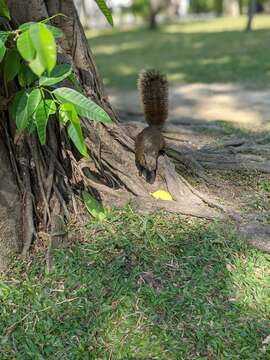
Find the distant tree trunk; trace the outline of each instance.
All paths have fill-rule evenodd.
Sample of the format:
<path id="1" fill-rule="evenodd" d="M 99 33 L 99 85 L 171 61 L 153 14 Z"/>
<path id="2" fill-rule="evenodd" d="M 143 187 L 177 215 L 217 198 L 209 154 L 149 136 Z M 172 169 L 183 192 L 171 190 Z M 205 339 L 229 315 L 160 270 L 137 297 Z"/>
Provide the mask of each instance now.
<path id="1" fill-rule="evenodd" d="M 155 30 L 157 27 L 157 16 L 161 9 L 161 7 L 160 0 L 149 0 L 149 29 L 151 30 Z"/>
<path id="2" fill-rule="evenodd" d="M 240 11 L 239 7 L 239 3 L 238 0 L 224 0 L 223 3 L 223 11 L 224 15 L 229 16 L 235 16 L 233 17 L 239 16 Z"/>
<path id="3" fill-rule="evenodd" d="M 243 15 L 243 0 L 239 0 L 239 9 L 240 15 Z"/>
<path id="4" fill-rule="evenodd" d="M 81 0 L 81 6 L 83 14 L 84 21 L 84 25 L 85 29 L 89 29 L 90 28 L 89 19 L 89 15 L 87 10 L 87 6 L 86 5 L 85 0 Z"/>
<path id="5" fill-rule="evenodd" d="M 168 7 L 167 5 L 168 10 L 168 14 L 170 19 L 171 20 L 177 17 L 178 13 L 178 12 L 180 5 L 181 0 L 169 0 L 168 3 Z"/>
<path id="6" fill-rule="evenodd" d="M 149 29 L 151 30 L 155 30 L 157 27 L 156 15 L 155 13 L 151 11 L 150 13 L 149 22 Z"/>
<path id="7" fill-rule="evenodd" d="M 252 30 L 252 21 L 254 16 L 256 12 L 257 0 L 249 0 L 248 9 L 248 20 L 247 24 L 246 29 L 247 32 Z"/>
<path id="8" fill-rule="evenodd" d="M 221 16 L 223 12 L 223 0 L 215 0 L 214 3 L 215 12 L 217 16 Z"/>

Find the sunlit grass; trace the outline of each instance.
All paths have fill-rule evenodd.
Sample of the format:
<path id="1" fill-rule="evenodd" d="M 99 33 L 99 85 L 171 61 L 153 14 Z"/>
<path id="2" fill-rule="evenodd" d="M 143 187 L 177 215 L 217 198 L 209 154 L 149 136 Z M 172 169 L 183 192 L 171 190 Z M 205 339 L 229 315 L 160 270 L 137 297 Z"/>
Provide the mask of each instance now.
<path id="1" fill-rule="evenodd" d="M 254 31 L 248 34 L 244 30 L 246 17 L 232 18 L 224 18 L 188 23 L 182 23 L 163 25 L 157 32 L 152 32 L 145 29 L 133 29 L 127 30 L 113 29 L 88 32 L 89 41 L 106 85 L 113 87 L 136 89 L 137 73 L 144 67 L 155 67 L 167 73 L 170 81 L 175 82 L 201 82 L 205 83 L 220 82 L 240 82 L 250 86 L 260 87 L 269 85 L 270 79 L 270 49 L 268 45 L 270 34 L 270 16 L 255 16 L 254 23 Z"/>
<path id="2" fill-rule="evenodd" d="M 164 31 L 169 33 L 188 32 L 186 33 L 207 32 L 212 32 L 235 31 L 243 31 L 245 28 L 247 20 L 247 16 L 240 16 L 238 17 L 223 17 L 216 19 L 201 21 L 197 21 L 186 23 L 170 24 L 164 27 Z M 254 30 L 266 29 L 270 29 L 270 16 L 268 15 L 254 16 L 253 27 Z"/>
<path id="3" fill-rule="evenodd" d="M 185 219 L 175 215 L 161 214 L 154 216 L 142 216 L 128 208 L 117 212 L 112 212 L 108 221 L 102 224 L 90 222 L 86 230 L 84 242 L 56 252 L 54 273 L 46 275 L 43 270 L 43 254 L 36 254 L 31 263 L 23 262 L 15 267 L 11 277 L 3 277 L 0 282 L 0 331 L 1 335 L 0 360 L 12 359 L 159 359 L 174 360 L 223 359 L 264 360 L 270 357 L 270 348 L 263 348 L 261 342 L 269 335 L 270 317 L 269 269 L 270 256 L 249 248 L 238 239 L 233 224 L 210 223 L 201 220 Z"/>

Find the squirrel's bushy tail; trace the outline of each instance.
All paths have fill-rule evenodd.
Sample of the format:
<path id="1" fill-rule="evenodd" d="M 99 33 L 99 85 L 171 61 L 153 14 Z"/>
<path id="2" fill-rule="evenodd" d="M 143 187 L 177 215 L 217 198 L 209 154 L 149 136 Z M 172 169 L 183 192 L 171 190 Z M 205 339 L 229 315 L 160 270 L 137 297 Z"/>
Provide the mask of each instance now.
<path id="1" fill-rule="evenodd" d="M 162 126 L 166 120 L 168 116 L 168 82 L 165 75 L 161 74 L 159 71 L 150 69 L 152 70 L 144 70 L 140 73 L 138 81 L 138 87 L 140 95 L 146 122 L 150 125 L 158 126 Z"/>

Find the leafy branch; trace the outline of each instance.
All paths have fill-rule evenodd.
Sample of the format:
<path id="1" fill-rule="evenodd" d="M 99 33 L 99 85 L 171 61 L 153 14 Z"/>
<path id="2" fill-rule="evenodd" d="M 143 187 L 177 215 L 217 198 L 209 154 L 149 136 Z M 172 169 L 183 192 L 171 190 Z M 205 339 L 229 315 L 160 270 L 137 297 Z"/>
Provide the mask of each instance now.
<path id="1" fill-rule="evenodd" d="M 83 156 L 88 157 L 87 150 L 80 122 L 80 116 L 96 122 L 111 123 L 110 117 L 100 106 L 77 90 L 61 86 L 61 82 L 65 80 L 73 84 L 75 77 L 71 64 L 57 64 L 57 49 L 56 40 L 63 35 L 62 31 L 56 27 L 48 24 L 50 17 L 39 22 L 30 22 L 22 24 L 15 31 L 0 31 L 0 62 L 3 62 L 3 68 L 5 87 L 11 81 L 16 80 L 19 85 L 19 89 L 14 96 L 13 100 L 9 107 L 10 113 L 15 122 L 19 132 L 24 131 L 29 134 L 36 131 L 41 145 L 46 144 L 46 131 L 48 122 L 52 116 L 56 117 L 62 127 L 67 127 L 67 132 L 74 145 Z M 113 25 L 111 13 L 104 0 L 95 0 L 111 25 Z M 0 16 L 10 19 L 10 14 L 4 0 L 0 0 Z M 54 16 L 61 16 L 64 14 L 55 14 Z"/>

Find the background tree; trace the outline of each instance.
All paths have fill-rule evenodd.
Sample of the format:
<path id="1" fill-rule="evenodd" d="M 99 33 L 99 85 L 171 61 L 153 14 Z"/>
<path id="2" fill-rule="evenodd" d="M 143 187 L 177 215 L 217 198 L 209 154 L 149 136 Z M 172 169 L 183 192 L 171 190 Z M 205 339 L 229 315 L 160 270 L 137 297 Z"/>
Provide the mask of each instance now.
<path id="1" fill-rule="evenodd" d="M 77 0 L 75 3 L 76 6 L 77 4 L 78 11 L 80 15 L 80 19 L 82 22 L 83 27 L 86 29 L 88 29 L 90 26 L 88 19 L 89 18 L 89 14 L 86 2 L 86 0 Z"/>
<path id="2" fill-rule="evenodd" d="M 227 16 L 239 16 L 240 13 L 239 2 L 238 0 L 223 0 L 223 14 Z"/>
<path id="3" fill-rule="evenodd" d="M 257 4 L 257 0 L 249 0 L 248 5 L 248 19 L 246 29 L 246 31 L 251 31 L 252 27 L 252 21 L 254 16 L 256 12 Z"/>
<path id="4" fill-rule="evenodd" d="M 167 10 L 170 19 L 173 20 L 176 16 L 177 18 L 179 8 L 181 1 L 182 0 L 169 0 L 168 3 L 167 8 L 168 6 L 168 12 Z"/>
<path id="5" fill-rule="evenodd" d="M 162 8 L 162 6 L 160 0 L 149 0 L 149 27 L 152 31 L 153 30 L 157 28 L 157 16 L 161 10 Z"/>

